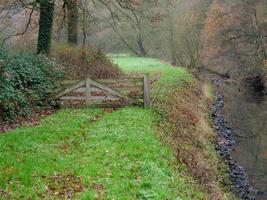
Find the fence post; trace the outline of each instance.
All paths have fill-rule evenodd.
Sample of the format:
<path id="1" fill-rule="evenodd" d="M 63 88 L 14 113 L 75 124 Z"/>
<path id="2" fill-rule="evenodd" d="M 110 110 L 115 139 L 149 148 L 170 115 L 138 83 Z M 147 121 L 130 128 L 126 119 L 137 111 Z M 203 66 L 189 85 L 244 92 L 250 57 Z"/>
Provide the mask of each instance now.
<path id="1" fill-rule="evenodd" d="M 86 80 L 86 104 L 88 107 L 90 103 L 91 91 L 90 84 L 90 80 L 88 77 Z"/>
<path id="2" fill-rule="evenodd" d="M 147 74 L 144 76 L 144 108 L 149 108 L 150 106 L 150 91 L 149 84 L 150 86 L 149 79 L 149 78 Z"/>

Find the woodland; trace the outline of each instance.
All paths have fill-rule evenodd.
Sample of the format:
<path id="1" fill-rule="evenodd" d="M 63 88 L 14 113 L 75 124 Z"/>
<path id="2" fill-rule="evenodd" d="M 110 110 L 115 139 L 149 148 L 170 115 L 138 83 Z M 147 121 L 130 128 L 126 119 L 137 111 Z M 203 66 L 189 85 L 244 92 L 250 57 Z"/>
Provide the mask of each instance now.
<path id="1" fill-rule="evenodd" d="M 267 0 L 261 0 L 0 0 L 0 182 L 0 199 L 141 199 L 228 200 L 233 199 L 264 200 L 267 194 L 266 182 L 267 156 L 266 136 L 267 52 Z M 57 97 L 62 90 L 79 96 L 64 99 L 86 100 L 86 103 L 76 102 L 69 108 Z M 98 105 L 120 98 L 119 105 L 104 107 Z M 122 88 L 116 91 L 116 86 L 142 90 L 142 95 L 135 91 L 130 94 Z M 89 104 L 101 96 L 103 100 L 98 104 Z M 139 104 L 131 97 L 135 95 L 142 99 Z M 140 106 L 149 101 L 150 107 Z M 101 84 L 109 82 L 115 86 Z M 136 105 L 130 106 L 128 101 Z"/>

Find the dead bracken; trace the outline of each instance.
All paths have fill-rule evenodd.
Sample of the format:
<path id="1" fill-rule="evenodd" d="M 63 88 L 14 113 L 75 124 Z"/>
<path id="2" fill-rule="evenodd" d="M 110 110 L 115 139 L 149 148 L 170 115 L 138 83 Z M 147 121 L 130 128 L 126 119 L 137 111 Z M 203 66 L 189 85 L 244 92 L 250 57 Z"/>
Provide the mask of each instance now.
<path id="1" fill-rule="evenodd" d="M 224 177 L 224 172 L 218 172 L 219 170 L 224 168 L 217 157 L 215 150 L 208 150 L 203 147 L 209 143 L 212 145 L 215 136 L 211 127 L 207 120 L 208 107 L 206 103 L 206 99 L 202 91 L 201 84 L 196 81 L 193 83 L 184 83 L 184 87 L 176 89 L 166 101 L 157 100 L 157 106 L 161 108 L 160 110 L 164 110 L 166 116 L 159 126 L 164 127 L 169 126 L 171 127 L 167 136 L 163 136 L 172 146 L 176 154 L 177 160 L 186 165 L 189 171 L 200 184 L 203 185 L 207 192 L 213 200 L 229 199 L 231 197 L 225 195 L 224 186 L 219 183 L 226 183 L 228 178 Z"/>

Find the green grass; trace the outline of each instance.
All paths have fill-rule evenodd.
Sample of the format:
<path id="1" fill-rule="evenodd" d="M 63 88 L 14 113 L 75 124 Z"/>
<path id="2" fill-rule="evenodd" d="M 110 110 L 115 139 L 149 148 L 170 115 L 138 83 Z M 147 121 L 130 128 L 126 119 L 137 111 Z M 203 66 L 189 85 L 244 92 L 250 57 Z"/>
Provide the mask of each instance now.
<path id="1" fill-rule="evenodd" d="M 113 55 L 109 58 L 116 64 L 126 73 L 136 72 L 145 73 L 151 76 L 156 73 L 160 73 L 160 80 L 156 82 L 151 91 L 151 96 L 163 99 L 168 97 L 175 89 L 185 82 L 192 82 L 193 80 L 192 76 L 188 72 L 185 68 L 179 67 L 174 67 L 167 63 L 165 63 L 157 59 L 151 58 L 147 58 L 127 56 L 123 55 L 123 56 L 119 55 L 115 56 Z"/>
<path id="2" fill-rule="evenodd" d="M 70 174 L 76 177 L 83 177 L 83 182 L 87 187 L 86 191 L 79 194 L 80 199 L 92 199 L 99 193 L 91 187 L 92 184 L 103 185 L 105 192 L 101 197 L 105 199 L 174 199 L 180 197 L 183 199 L 201 199 L 201 193 L 193 191 L 194 187 L 186 183 L 185 179 L 179 176 L 174 170 L 174 161 L 170 149 L 159 142 L 155 136 L 154 121 L 155 117 L 150 110 L 146 110 L 138 108 L 125 108 L 112 113 L 105 113 L 99 109 L 69 110 L 64 110 L 53 115 L 43 120 L 39 126 L 31 128 L 26 127 L 15 130 L 0 136 L 0 188 L 9 192 L 10 199 L 23 198 L 30 197 L 35 198 L 46 193 L 45 189 L 50 183 L 46 181 L 48 177 L 52 177 L 56 173 L 64 175 Z M 49 194 L 45 197 L 49 198 Z"/>
<path id="3" fill-rule="evenodd" d="M 161 143 L 157 136 L 156 121 L 158 117 L 152 110 L 130 107 L 109 113 L 99 109 L 63 110 L 46 118 L 37 127 L 23 127 L 0 136 L 0 199 L 13 199 L 40 198 L 44 199 L 59 198 L 70 191 L 78 194 L 73 196 L 73 199 L 148 199 L 157 200 L 170 199 L 177 200 L 204 199 L 201 191 L 192 180 L 184 175 L 184 166 L 177 163 L 169 147 Z M 127 57 L 112 58 L 122 69 L 128 72 L 133 71 L 140 71 L 149 73 L 160 71 L 162 75 L 160 80 L 155 88 L 165 87 L 169 85 L 173 87 L 185 80 L 190 81 L 190 76 L 183 68 L 174 68 L 155 59 Z M 57 175 L 62 176 L 66 184 L 57 182 Z M 82 186 L 83 190 L 74 192 L 72 190 L 78 186 Z M 74 177 L 75 181 L 70 181 L 67 177 Z M 158 90 L 153 89 L 155 95 Z"/>
<path id="4" fill-rule="evenodd" d="M 156 72 L 160 72 L 162 76 L 159 82 L 162 84 L 171 83 L 173 84 L 176 83 L 178 84 L 181 83 L 181 80 L 188 80 L 188 81 L 192 80 L 192 78 L 190 74 L 183 68 L 179 67 L 174 67 L 167 63 L 165 63 L 157 59 L 151 58 L 132 57 L 130 56 L 118 56 L 116 57 L 111 57 L 111 60 L 116 64 L 120 66 L 124 72 L 139 72 L 151 74 Z"/>

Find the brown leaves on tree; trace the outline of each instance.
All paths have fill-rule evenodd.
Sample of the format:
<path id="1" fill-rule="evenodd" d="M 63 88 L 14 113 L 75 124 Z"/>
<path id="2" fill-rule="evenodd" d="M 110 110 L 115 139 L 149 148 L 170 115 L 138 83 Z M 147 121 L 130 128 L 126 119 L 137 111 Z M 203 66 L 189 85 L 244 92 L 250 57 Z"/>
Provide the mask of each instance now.
<path id="1" fill-rule="evenodd" d="M 217 68 L 217 70 L 224 71 L 236 69 L 244 73 L 252 68 L 257 68 L 257 66 L 261 66 L 266 55 L 267 46 L 266 45 L 266 39 L 263 39 L 266 34 L 266 22 L 264 19 L 264 11 L 262 10 L 263 4 L 261 1 L 243 1 L 239 0 L 232 2 L 228 2 L 216 0 L 212 2 L 212 3 L 207 14 L 207 17 L 203 32 L 203 40 L 204 44 L 203 51 L 203 61 L 205 65 Z"/>

